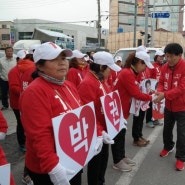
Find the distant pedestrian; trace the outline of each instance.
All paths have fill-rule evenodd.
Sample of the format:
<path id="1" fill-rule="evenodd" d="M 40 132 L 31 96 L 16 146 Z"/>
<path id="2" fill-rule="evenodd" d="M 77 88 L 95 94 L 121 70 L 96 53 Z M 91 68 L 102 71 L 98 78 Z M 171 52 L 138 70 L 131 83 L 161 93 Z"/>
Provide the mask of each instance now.
<path id="1" fill-rule="evenodd" d="M 1 92 L 2 106 L 1 110 L 6 110 L 9 106 L 8 95 L 9 97 L 9 90 L 8 75 L 9 71 L 16 65 L 16 58 L 13 54 L 13 48 L 11 47 L 6 47 L 5 50 L 5 56 L 1 58 L 0 59 L 0 82 Z"/>
<path id="2" fill-rule="evenodd" d="M 24 132 L 24 130 L 20 116 L 19 105 L 19 99 L 21 94 L 33 80 L 32 76 L 31 75 L 35 69 L 35 65 L 33 61 L 33 54 L 27 52 L 29 51 L 25 50 L 21 50 L 17 52 L 17 65 L 10 70 L 8 74 L 9 83 L 10 89 L 9 87 L 10 97 L 10 105 L 13 110 L 14 113 L 17 121 L 17 126 L 16 131 L 17 135 L 17 139 L 20 149 L 22 152 L 26 152 L 26 145 L 25 147 L 26 138 Z M 27 185 L 33 185 L 33 183 L 27 172 L 26 166 L 25 168 L 24 166 L 24 171 L 22 179 L 22 182 Z"/>
<path id="3" fill-rule="evenodd" d="M 164 54 L 163 50 L 160 49 L 156 51 L 154 58 L 154 62 L 152 63 L 154 67 L 154 68 L 149 70 L 150 76 L 150 78 L 155 79 L 156 79 L 158 82 L 161 74 L 161 71 L 163 64 L 164 66 L 165 52 Z M 151 125 L 156 126 L 158 125 L 161 126 L 163 125 L 163 119 L 155 120 L 152 119 L 153 115 L 152 117 L 152 110 L 153 104 L 151 101 L 149 105 L 150 107 L 151 108 L 147 109 L 146 115 L 147 121 L 145 122 L 150 123 L 147 125 Z"/>
<path id="4" fill-rule="evenodd" d="M 184 169 L 185 155 L 185 60 L 181 57 L 183 57 L 183 49 L 181 45 L 177 43 L 171 43 L 166 46 L 164 50 L 165 56 L 167 63 L 165 63 L 161 70 L 161 74 L 160 76 L 156 94 L 157 98 L 153 103 L 158 103 L 165 98 L 164 120 L 163 135 L 163 142 L 164 144 L 163 149 L 160 153 L 160 157 L 165 157 L 169 155 L 169 153 L 173 151 L 175 144 L 173 140 L 173 129 L 176 122 L 177 130 L 176 153 L 175 155 L 176 159 L 176 170 L 180 171 Z"/>
<path id="5" fill-rule="evenodd" d="M 69 63 L 69 70 L 67 74 L 67 80 L 69 80 L 71 82 L 77 87 L 85 76 L 87 71 L 89 70 L 88 63 L 85 58 L 89 56 L 86 54 L 81 53 L 79 50 L 73 50 L 73 54 L 70 58 Z"/>

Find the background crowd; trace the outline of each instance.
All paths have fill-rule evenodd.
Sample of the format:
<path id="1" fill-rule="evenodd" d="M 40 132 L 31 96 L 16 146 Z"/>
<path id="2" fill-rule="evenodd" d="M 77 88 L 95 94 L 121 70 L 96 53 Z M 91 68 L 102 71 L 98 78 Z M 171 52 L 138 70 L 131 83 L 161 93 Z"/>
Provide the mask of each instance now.
<path id="1" fill-rule="evenodd" d="M 119 92 L 125 122 L 129 118 L 130 114 L 131 103 L 134 99 L 140 102 L 148 102 L 148 106 L 146 109 L 140 108 L 139 113 L 133 115 L 132 132 L 133 142 L 133 146 L 140 147 L 146 147 L 150 142 L 144 135 L 143 131 L 144 121 L 147 127 L 152 128 L 156 126 L 163 126 L 163 142 L 164 146 L 159 155 L 164 158 L 174 149 L 175 143 L 173 140 L 173 129 L 176 122 L 177 127 L 176 156 L 176 170 L 180 171 L 184 169 L 185 155 L 185 146 L 184 142 L 185 136 L 185 105 L 184 101 L 185 97 L 185 62 L 182 57 L 183 51 L 182 47 L 176 43 L 170 43 L 162 50 L 156 51 L 152 64 L 150 60 L 149 50 L 143 46 L 139 46 L 134 53 L 130 53 L 123 66 L 122 58 L 118 56 L 114 58 L 109 52 L 101 51 L 95 53 L 94 51 L 83 54 L 78 50 L 62 49 L 50 41 L 40 45 L 32 45 L 28 51 L 20 49 L 15 58 L 13 54 L 13 48 L 9 47 L 5 48 L 5 57 L 0 58 L 0 81 L 2 105 L 1 111 L 11 108 L 15 115 L 17 122 L 16 134 L 20 150 L 25 153 L 25 166 L 23 170 L 22 183 L 32 185 L 38 185 L 42 184 L 47 185 L 81 185 L 81 176 L 83 169 L 81 170 L 69 181 L 67 176 L 75 173 L 73 169 L 67 169 L 64 165 L 60 163 L 56 150 L 52 122 L 52 118 L 75 109 L 90 102 L 94 103 L 96 119 L 97 133 L 97 140 L 94 149 L 96 155 L 87 163 L 87 177 L 88 185 L 104 185 L 106 182 L 105 176 L 107 167 L 109 152 L 109 143 L 111 146 L 111 150 L 113 158 L 113 169 L 124 172 L 128 172 L 132 170 L 132 166 L 138 165 L 129 156 L 126 151 L 125 142 L 126 128 L 122 129 L 112 140 L 107 130 L 105 118 L 102 108 L 100 97 L 104 96 L 116 90 Z M 155 120 L 152 115 L 153 104 L 158 104 L 165 99 L 164 118 Z M 0 140 L 4 139 L 7 131 L 7 122 L 0 111 Z M 8 163 L 2 149 L 0 147 L 0 165 Z M 151 81 L 148 79 L 153 79 L 157 80 L 157 85 L 155 90 L 151 90 Z M 145 87 L 147 92 L 141 91 L 140 83 L 146 79 Z M 10 178 L 11 185 L 15 184 L 12 174 Z"/>

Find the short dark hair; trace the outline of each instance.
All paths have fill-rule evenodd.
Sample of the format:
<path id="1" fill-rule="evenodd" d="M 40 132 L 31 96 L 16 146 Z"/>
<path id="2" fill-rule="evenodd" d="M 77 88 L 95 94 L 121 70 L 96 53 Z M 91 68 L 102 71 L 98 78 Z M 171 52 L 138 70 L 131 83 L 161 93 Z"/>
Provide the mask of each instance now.
<path id="1" fill-rule="evenodd" d="M 9 46 L 5 48 L 5 53 L 8 49 L 12 49 L 13 52 L 13 47 Z"/>
<path id="2" fill-rule="evenodd" d="M 164 50 L 165 55 L 166 53 L 178 55 L 183 53 L 183 49 L 181 45 L 177 43 L 171 43 L 167 45 L 166 46 Z"/>
<path id="3" fill-rule="evenodd" d="M 145 81 L 145 87 L 147 87 L 147 84 L 151 85 L 151 81 L 149 79 Z"/>

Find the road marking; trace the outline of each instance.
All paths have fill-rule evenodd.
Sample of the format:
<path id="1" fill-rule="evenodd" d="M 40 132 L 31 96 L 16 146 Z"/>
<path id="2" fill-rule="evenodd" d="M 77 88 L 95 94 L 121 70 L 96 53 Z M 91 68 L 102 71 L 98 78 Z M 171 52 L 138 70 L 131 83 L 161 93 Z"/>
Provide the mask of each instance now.
<path id="1" fill-rule="evenodd" d="M 156 126 L 152 132 L 147 139 L 151 140 L 149 145 L 145 147 L 141 147 L 139 151 L 136 154 L 133 159 L 135 162 L 136 160 L 137 165 L 133 167 L 132 166 L 132 171 L 127 173 L 123 173 L 123 174 L 115 184 L 116 185 L 129 185 L 137 172 L 139 169 L 150 149 L 158 136 L 160 132 L 163 128 L 163 126 Z"/>

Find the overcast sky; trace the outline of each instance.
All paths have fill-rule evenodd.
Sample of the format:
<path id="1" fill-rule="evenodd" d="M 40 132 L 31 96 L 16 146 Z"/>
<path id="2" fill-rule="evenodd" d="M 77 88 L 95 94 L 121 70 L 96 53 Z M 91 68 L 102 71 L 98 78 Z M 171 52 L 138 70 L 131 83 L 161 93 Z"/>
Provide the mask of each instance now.
<path id="1" fill-rule="evenodd" d="M 98 7 L 97 0 L 0 0 L 0 20 L 3 21 L 12 21 L 15 19 L 41 19 L 62 22 L 74 22 L 85 21 L 83 22 L 89 21 L 88 25 L 92 26 L 95 24 L 89 22 L 98 19 Z M 102 15 L 101 19 L 102 27 L 104 28 L 108 28 L 108 20 L 106 20 L 106 15 L 108 15 L 109 7 L 109 0 L 100 0 L 101 10 L 101 15 Z"/>

